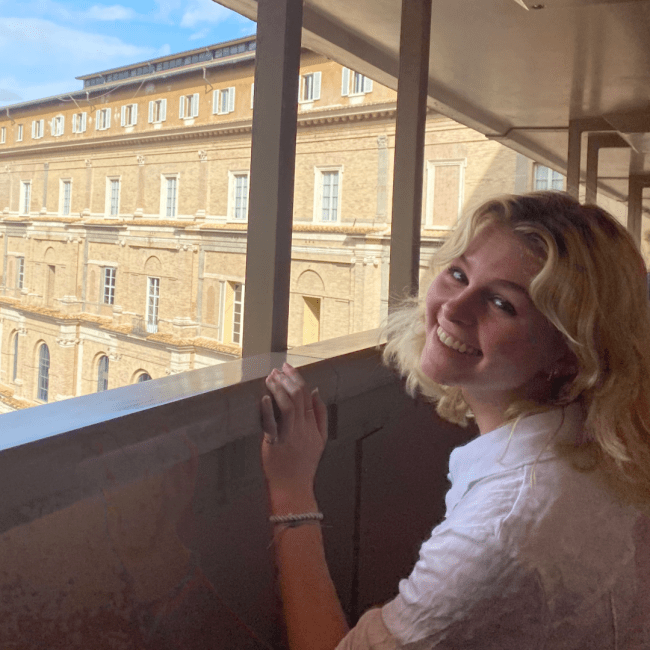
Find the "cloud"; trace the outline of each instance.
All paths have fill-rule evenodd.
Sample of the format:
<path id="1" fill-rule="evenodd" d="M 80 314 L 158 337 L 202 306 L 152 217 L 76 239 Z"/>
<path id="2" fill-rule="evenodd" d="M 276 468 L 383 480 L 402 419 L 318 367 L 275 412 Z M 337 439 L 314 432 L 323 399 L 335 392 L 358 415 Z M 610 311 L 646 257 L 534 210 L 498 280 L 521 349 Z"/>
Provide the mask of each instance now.
<path id="1" fill-rule="evenodd" d="M 132 9 L 121 5 L 94 5 L 82 14 L 90 20 L 101 21 L 127 21 L 135 19 L 137 16 L 136 12 Z"/>
<path id="2" fill-rule="evenodd" d="M 0 102 L 18 102 L 22 100 L 22 96 L 9 90 L 0 87 Z"/>
<path id="3" fill-rule="evenodd" d="M 128 62 L 146 59 L 155 56 L 156 49 L 126 43 L 117 37 L 60 26 L 50 21 L 33 18 L 20 19 L 16 18 L 0 18 L 0 55 L 5 61 L 15 59 L 16 53 L 20 54 L 19 63 L 25 65 L 43 64 L 43 54 L 47 55 L 49 64 L 57 63 L 78 66 L 81 61 L 94 65 L 101 61 L 101 68 L 105 69 Z"/>
<path id="4" fill-rule="evenodd" d="M 215 24 L 223 22 L 234 15 L 232 11 L 210 0 L 189 0 L 188 5 L 182 17 L 180 24 L 181 27 L 195 28 L 199 25 L 210 24 Z"/>
<path id="5" fill-rule="evenodd" d="M 205 28 L 189 36 L 189 40 L 196 40 L 205 38 L 208 34 L 209 34 L 210 30 L 209 28 Z"/>

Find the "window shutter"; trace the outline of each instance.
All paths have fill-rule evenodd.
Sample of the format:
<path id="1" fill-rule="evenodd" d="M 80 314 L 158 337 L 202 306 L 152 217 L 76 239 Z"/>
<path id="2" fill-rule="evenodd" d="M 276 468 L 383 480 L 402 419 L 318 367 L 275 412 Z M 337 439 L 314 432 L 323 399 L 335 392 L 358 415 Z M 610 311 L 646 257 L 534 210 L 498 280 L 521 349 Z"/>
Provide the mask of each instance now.
<path id="1" fill-rule="evenodd" d="M 255 108 L 254 107 L 254 83 L 255 82 L 251 83 L 251 109 Z"/>
<path id="2" fill-rule="evenodd" d="M 350 71 L 348 68 L 344 67 L 342 69 L 342 85 L 341 92 L 342 96 L 349 96 Z"/>
<path id="3" fill-rule="evenodd" d="M 154 105 L 154 101 L 153 100 L 149 102 L 148 118 L 148 122 L 151 123 L 153 122 Z"/>
<path id="4" fill-rule="evenodd" d="M 165 121 L 166 119 L 166 108 L 167 100 L 166 98 L 162 100 L 161 109 L 161 121 Z"/>
<path id="5" fill-rule="evenodd" d="M 99 109 L 98 108 L 95 112 L 95 126 L 96 130 L 99 130 L 100 118 L 101 110 Z"/>
<path id="6" fill-rule="evenodd" d="M 80 129 L 81 133 L 86 131 L 87 121 L 87 114 L 88 113 L 85 112 L 81 113 L 81 125 Z"/>
<path id="7" fill-rule="evenodd" d="M 107 108 L 109 109 L 106 109 L 107 113 L 106 126 L 107 129 L 110 128 L 111 124 L 111 108 Z"/>
<path id="8" fill-rule="evenodd" d="M 373 80 L 367 77 L 364 77 L 364 93 L 368 93 L 372 92 L 373 88 Z"/>
<path id="9" fill-rule="evenodd" d="M 43 137 L 44 133 L 44 119 L 41 119 L 40 122 L 39 137 Z"/>
<path id="10" fill-rule="evenodd" d="M 33 121 L 32 124 L 32 139 L 35 139 L 35 133 L 36 121 Z"/>
<path id="11" fill-rule="evenodd" d="M 77 114 L 73 114 L 72 119 L 72 134 L 77 133 L 77 119 L 78 115 Z"/>
<path id="12" fill-rule="evenodd" d="M 50 134 L 54 136 L 57 135 L 56 128 L 56 122 L 55 118 L 53 118 L 49 121 L 50 129 Z"/>
<path id="13" fill-rule="evenodd" d="M 219 104 L 219 90 L 215 90 L 213 91 L 212 104 L 212 113 L 214 114 L 218 114 Z"/>
<path id="14" fill-rule="evenodd" d="M 183 119 L 185 115 L 185 96 L 181 96 L 180 98 L 179 107 L 179 119 Z"/>
<path id="15" fill-rule="evenodd" d="M 63 135 L 64 133 L 65 118 L 62 116 L 61 115 L 59 122 L 59 131 L 58 135 Z"/>
<path id="16" fill-rule="evenodd" d="M 132 105 L 132 125 L 136 125 L 137 121 L 138 103 Z"/>
<path id="17" fill-rule="evenodd" d="M 126 112 L 126 106 L 122 106 L 121 109 L 121 126 L 123 127 L 125 126 Z"/>
<path id="18" fill-rule="evenodd" d="M 192 105 L 193 112 L 192 113 L 192 117 L 197 117 L 199 113 L 199 93 L 195 93 L 193 96 Z"/>
<path id="19" fill-rule="evenodd" d="M 228 112 L 234 112 L 235 108 L 235 87 L 231 87 L 227 90 L 229 90 L 228 99 Z"/>
<path id="20" fill-rule="evenodd" d="M 321 72 L 319 71 L 314 73 L 313 80 L 313 100 L 320 100 L 321 82 Z"/>

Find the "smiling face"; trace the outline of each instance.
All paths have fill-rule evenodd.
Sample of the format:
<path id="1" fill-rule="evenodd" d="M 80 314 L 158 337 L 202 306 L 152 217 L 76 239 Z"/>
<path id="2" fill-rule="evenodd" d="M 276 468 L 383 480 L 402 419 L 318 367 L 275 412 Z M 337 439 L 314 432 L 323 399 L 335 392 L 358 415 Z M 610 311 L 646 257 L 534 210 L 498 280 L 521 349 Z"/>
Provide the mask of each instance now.
<path id="1" fill-rule="evenodd" d="M 512 231 L 503 225 L 489 224 L 477 234 L 465 252 L 436 277 L 429 288 L 426 301 L 426 341 L 421 357 L 421 369 L 435 383 L 461 387 L 465 398 L 479 420 L 478 412 L 484 404 L 503 411 L 516 399 L 538 399 L 550 372 L 568 350 L 562 336 L 534 305 L 528 293 L 528 285 L 541 268 L 541 263 Z"/>

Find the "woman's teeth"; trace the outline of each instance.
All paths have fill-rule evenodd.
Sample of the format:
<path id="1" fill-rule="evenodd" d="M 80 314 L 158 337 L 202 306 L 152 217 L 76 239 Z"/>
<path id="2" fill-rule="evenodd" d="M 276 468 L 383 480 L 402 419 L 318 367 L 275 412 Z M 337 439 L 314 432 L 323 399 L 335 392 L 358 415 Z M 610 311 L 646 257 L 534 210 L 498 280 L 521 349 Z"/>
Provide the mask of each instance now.
<path id="1" fill-rule="evenodd" d="M 479 350 L 459 341 L 448 334 L 439 325 L 436 332 L 441 342 L 448 347 L 452 348 L 460 353 L 472 356 L 481 356 L 481 352 Z"/>

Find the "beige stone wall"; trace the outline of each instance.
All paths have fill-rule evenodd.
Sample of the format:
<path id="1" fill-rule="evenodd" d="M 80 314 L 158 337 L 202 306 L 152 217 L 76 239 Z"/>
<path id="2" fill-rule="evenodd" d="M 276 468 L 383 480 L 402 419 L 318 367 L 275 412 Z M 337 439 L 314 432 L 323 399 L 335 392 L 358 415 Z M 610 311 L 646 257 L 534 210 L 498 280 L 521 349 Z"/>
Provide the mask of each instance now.
<path id="1" fill-rule="evenodd" d="M 144 372 L 155 378 L 220 362 L 240 355 L 235 322 L 235 289 L 245 279 L 247 222 L 233 218 L 234 175 L 250 171 L 252 62 L 206 70 L 205 81 L 201 70 L 112 90 L 107 96 L 80 104 L 88 119 L 86 133 L 72 134 L 71 117 L 80 110 L 70 102 L 45 102 L 0 116 L 0 126 L 7 127 L 7 143 L 0 146 L 0 245 L 4 246 L 0 292 L 0 403 L 26 405 L 36 403 L 39 345 L 45 341 L 51 353 L 50 401 L 96 391 L 99 358 L 109 358 L 109 388 L 131 384 Z M 305 51 L 300 75 L 321 73 L 321 99 L 299 104 L 289 331 L 289 346 L 301 345 L 315 334 L 322 340 L 380 326 L 386 314 L 394 144 L 394 92 L 374 82 L 371 93 L 342 96 L 342 66 Z M 517 154 L 467 128 L 431 112 L 426 129 L 421 270 L 446 233 L 434 219 L 451 219 L 495 194 L 516 190 Z M 321 222 L 319 173 L 338 170 L 340 201 L 335 222 Z M 146 330 L 148 277 L 160 279 L 157 332 Z M 213 114 L 214 91 L 235 87 L 235 112 Z M 179 118 L 180 97 L 199 93 L 199 115 L 191 119 Z M 104 304 L 103 276 L 106 266 L 117 269 L 114 304 Z M 177 179 L 177 214 L 166 216 L 166 178 Z M 120 106 L 135 102 L 139 106 L 136 126 L 120 126 Z M 149 124 L 148 102 L 167 99 L 166 120 Z M 20 214 L 21 181 L 32 183 L 29 215 Z M 119 180 L 119 205 L 116 216 L 110 214 L 110 179 Z M 53 136 L 48 122 L 58 114 L 65 117 L 64 135 Z M 111 128 L 95 130 L 99 111 L 111 108 Z M 25 256 L 24 288 L 16 288 L 16 257 Z M 13 337 L 19 331 L 19 372 L 13 381 Z M 45 119 L 44 138 L 31 139 L 31 122 Z M 63 182 L 71 182 L 70 212 L 63 215 Z M 24 124 L 23 143 L 15 143 L 16 125 Z M 529 161 L 527 182 L 532 188 L 532 165 Z"/>

